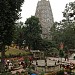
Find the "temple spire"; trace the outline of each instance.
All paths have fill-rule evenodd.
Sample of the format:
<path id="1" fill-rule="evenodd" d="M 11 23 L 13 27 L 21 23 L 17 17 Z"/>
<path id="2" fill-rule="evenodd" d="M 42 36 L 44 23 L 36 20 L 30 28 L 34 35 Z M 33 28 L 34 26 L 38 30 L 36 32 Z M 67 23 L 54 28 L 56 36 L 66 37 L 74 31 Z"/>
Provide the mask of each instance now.
<path id="1" fill-rule="evenodd" d="M 40 0 L 43 1 L 47 1 L 45 0 Z"/>
<path id="2" fill-rule="evenodd" d="M 40 0 L 43 1 L 50 1 L 48 0 Z"/>
<path id="3" fill-rule="evenodd" d="M 51 39 L 52 36 L 50 36 L 50 30 L 53 25 L 54 19 L 53 21 L 53 16 L 51 6 L 49 0 L 42 0 L 38 2 L 36 10 L 35 16 L 38 17 L 42 27 L 42 38 L 45 39 L 46 38 L 47 39 Z"/>

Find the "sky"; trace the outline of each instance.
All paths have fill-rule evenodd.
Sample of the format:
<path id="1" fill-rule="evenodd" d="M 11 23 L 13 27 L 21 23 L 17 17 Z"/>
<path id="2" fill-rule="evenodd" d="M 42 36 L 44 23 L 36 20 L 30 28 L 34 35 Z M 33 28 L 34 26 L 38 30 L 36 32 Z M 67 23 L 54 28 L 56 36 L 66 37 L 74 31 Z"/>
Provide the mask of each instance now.
<path id="1" fill-rule="evenodd" d="M 64 11 L 65 7 L 65 6 L 67 3 L 75 1 L 75 0 L 49 0 L 50 2 L 51 7 L 52 9 L 54 21 L 57 21 L 58 22 L 62 20 L 63 19 L 63 15 L 62 12 Z M 27 18 L 28 18 L 35 15 L 37 4 L 37 2 L 40 0 L 25 0 L 23 5 L 22 6 L 22 7 L 21 18 L 22 16 L 21 21 L 24 22 L 25 22 Z"/>

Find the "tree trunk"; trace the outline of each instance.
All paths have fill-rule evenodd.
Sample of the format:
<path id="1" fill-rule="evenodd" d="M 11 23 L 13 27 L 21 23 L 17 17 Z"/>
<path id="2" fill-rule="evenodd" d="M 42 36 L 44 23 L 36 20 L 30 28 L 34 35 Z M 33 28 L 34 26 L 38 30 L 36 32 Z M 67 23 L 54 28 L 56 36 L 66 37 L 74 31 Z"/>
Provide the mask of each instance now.
<path id="1" fill-rule="evenodd" d="M 1 48 L 1 61 L 0 70 L 2 73 L 5 69 L 5 45 L 2 45 Z"/>
<path id="2" fill-rule="evenodd" d="M 31 48 L 30 43 L 28 47 L 28 48 L 30 52 Z"/>

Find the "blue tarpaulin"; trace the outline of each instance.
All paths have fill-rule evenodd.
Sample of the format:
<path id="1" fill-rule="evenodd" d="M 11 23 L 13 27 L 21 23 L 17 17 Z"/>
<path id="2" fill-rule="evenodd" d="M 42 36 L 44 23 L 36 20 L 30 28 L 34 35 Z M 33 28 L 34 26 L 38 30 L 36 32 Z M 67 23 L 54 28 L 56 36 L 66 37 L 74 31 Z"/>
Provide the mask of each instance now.
<path id="1" fill-rule="evenodd" d="M 38 75 L 34 73 L 33 73 L 30 75 Z"/>

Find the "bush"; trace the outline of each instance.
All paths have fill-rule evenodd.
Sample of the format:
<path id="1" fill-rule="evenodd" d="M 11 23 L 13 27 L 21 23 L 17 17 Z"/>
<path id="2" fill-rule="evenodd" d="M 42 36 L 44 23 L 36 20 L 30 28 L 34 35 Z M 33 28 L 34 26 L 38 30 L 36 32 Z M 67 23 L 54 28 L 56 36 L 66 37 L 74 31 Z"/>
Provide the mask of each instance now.
<path id="1" fill-rule="evenodd" d="M 5 73 L 1 73 L 0 75 L 12 75 L 12 73 L 10 72 L 3 72 Z"/>
<path id="2" fill-rule="evenodd" d="M 62 70 L 56 73 L 58 74 L 55 75 L 64 75 L 64 71 Z"/>

